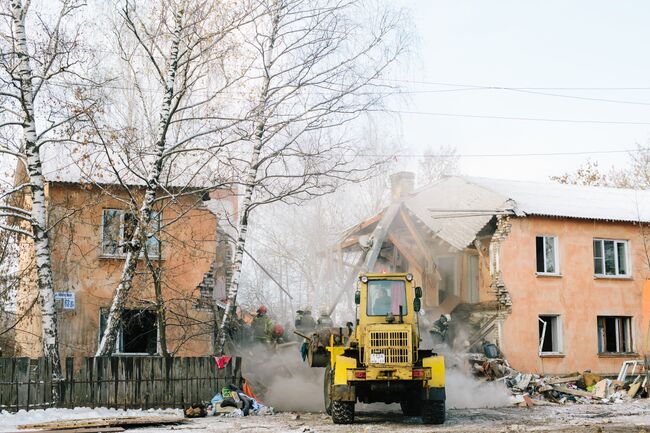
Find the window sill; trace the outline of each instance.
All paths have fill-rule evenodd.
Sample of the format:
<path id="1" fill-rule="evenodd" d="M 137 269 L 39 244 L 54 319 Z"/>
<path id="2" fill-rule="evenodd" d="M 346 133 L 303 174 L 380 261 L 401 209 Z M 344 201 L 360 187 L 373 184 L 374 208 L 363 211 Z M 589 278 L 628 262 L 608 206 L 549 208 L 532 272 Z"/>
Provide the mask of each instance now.
<path id="1" fill-rule="evenodd" d="M 111 255 L 101 254 L 100 256 L 99 254 L 99 259 L 106 260 L 125 260 L 126 256 L 127 255 Z M 161 260 L 165 260 L 164 258 L 154 257 L 148 257 L 152 260 L 157 261 Z M 143 260 L 146 258 L 142 255 L 137 259 L 139 260 Z"/>
<path id="2" fill-rule="evenodd" d="M 615 280 L 632 281 L 634 277 L 630 276 L 622 276 L 602 275 L 594 275 L 594 279 L 597 280 Z"/>
<path id="3" fill-rule="evenodd" d="M 612 358 L 633 357 L 638 357 L 639 355 L 638 353 L 634 352 L 614 353 L 604 353 L 600 352 L 599 351 L 598 356 L 604 358 Z"/>
<path id="4" fill-rule="evenodd" d="M 559 273 L 548 273 L 536 272 L 536 277 L 546 277 L 557 278 L 561 278 L 563 274 Z"/>
<path id="5" fill-rule="evenodd" d="M 544 358 L 564 358 L 565 356 L 565 354 L 563 353 L 551 352 L 546 353 L 544 352 L 539 354 L 539 357 Z"/>
<path id="6" fill-rule="evenodd" d="M 118 353 L 114 353 L 110 356 L 117 357 L 157 357 L 161 356 L 156 353 L 152 354 L 148 353 L 132 353 L 116 352 Z"/>

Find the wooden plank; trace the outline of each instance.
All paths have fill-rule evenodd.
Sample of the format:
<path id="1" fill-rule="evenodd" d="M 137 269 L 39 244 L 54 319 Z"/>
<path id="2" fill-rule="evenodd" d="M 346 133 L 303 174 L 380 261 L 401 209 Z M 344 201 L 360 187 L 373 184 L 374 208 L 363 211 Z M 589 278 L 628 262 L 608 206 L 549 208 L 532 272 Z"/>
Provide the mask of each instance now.
<path id="1" fill-rule="evenodd" d="M 21 357 L 16 359 L 14 377 L 16 384 L 17 399 L 16 410 L 24 409 L 28 409 L 29 385 L 28 386 L 29 374 L 29 358 Z"/>
<path id="2" fill-rule="evenodd" d="M 37 433 L 104 433 L 123 432 L 126 430 L 121 427 L 90 427 L 88 428 L 80 428 L 60 430 L 38 430 Z M 15 433 L 25 433 L 23 432 L 12 432 Z"/>
<path id="3" fill-rule="evenodd" d="M 73 408 L 75 407 L 73 403 L 75 394 L 77 390 L 74 374 L 74 359 L 70 357 L 66 357 L 65 362 L 66 391 L 64 403 L 65 403 L 65 407 Z"/>
<path id="4" fill-rule="evenodd" d="M 107 377 L 109 377 L 111 381 L 111 385 L 109 389 L 109 407 L 117 407 L 118 403 L 119 372 L 119 364 L 121 361 L 121 357 L 110 357 L 107 363 L 109 370 Z"/>
<path id="5" fill-rule="evenodd" d="M 156 425 L 175 424 L 183 423 L 187 421 L 185 418 L 176 416 L 137 416 L 135 417 L 90 418 L 88 419 L 75 419 L 59 421 L 55 421 L 31 424 L 22 424 L 17 426 L 18 430 L 33 429 L 41 429 L 62 430 L 74 428 L 108 427 L 123 426 L 143 426 L 147 425 L 152 426 Z"/>
<path id="6" fill-rule="evenodd" d="M 114 360 L 116 361 L 114 364 L 116 370 L 114 374 L 115 379 L 117 382 L 115 386 L 116 392 L 116 396 L 115 407 L 122 407 L 126 409 L 126 396 L 127 372 L 126 372 L 128 360 L 132 358 L 119 357 Z"/>
<path id="7" fill-rule="evenodd" d="M 200 378 L 202 377 L 200 369 L 198 363 L 198 357 L 191 357 L 191 379 L 192 377 L 191 386 L 191 396 L 190 398 L 192 402 L 200 403 L 200 402 L 205 399 L 200 396 L 199 385 Z"/>
<path id="8" fill-rule="evenodd" d="M 33 405 L 37 408 L 42 408 L 46 407 L 45 395 L 45 391 L 44 386 L 45 386 L 46 362 L 46 358 L 41 357 L 36 360 L 36 365 L 32 369 L 34 386 L 33 387 Z"/>
<path id="9" fill-rule="evenodd" d="M 52 381 L 52 362 L 46 359 L 44 363 L 44 371 L 43 376 L 44 384 L 44 394 L 43 399 L 51 406 L 54 400 L 53 391 L 53 387 L 54 385 Z"/>
<path id="10" fill-rule="evenodd" d="M 7 358 L 0 358 L 0 410 L 5 408 L 10 403 L 8 403 L 11 392 L 11 378 L 9 377 L 10 367 L 10 360 Z"/>
<path id="11" fill-rule="evenodd" d="M 546 383 L 549 385 L 553 385 L 572 382 L 576 382 L 580 380 L 583 376 L 579 374 L 578 375 L 566 377 L 560 377 L 549 379 Z"/>
<path id="12" fill-rule="evenodd" d="M 144 409 L 152 408 L 151 403 L 152 381 L 151 383 L 153 364 L 152 359 L 147 357 L 142 359 L 142 374 L 141 387 L 140 401 L 144 403 Z"/>
<path id="13" fill-rule="evenodd" d="M 573 389 L 560 385 L 556 385 L 552 388 L 557 391 L 563 393 L 572 395 L 576 396 L 594 398 L 595 394 L 593 393 L 577 389 Z"/>

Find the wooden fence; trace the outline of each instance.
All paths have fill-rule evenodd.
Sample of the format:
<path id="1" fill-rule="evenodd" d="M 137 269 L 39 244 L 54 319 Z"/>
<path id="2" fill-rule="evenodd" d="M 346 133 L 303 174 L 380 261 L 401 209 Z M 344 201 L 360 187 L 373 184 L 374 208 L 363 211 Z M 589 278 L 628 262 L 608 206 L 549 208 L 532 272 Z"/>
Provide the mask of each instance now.
<path id="1" fill-rule="evenodd" d="M 241 385 L 241 358 L 235 357 L 222 369 L 218 369 L 213 357 L 194 357 L 176 358 L 115 356 L 109 357 L 83 358 L 80 369 L 74 370 L 75 363 L 73 358 L 66 358 L 64 366 L 64 378 L 58 383 L 53 383 L 51 377 L 52 364 L 45 358 L 0 358 L 0 410 L 16 411 L 52 407 L 80 407 L 143 408 L 183 408 L 197 402 L 209 401 L 221 388 L 230 384 Z M 53 392 L 57 392 L 60 398 L 54 403 Z"/>

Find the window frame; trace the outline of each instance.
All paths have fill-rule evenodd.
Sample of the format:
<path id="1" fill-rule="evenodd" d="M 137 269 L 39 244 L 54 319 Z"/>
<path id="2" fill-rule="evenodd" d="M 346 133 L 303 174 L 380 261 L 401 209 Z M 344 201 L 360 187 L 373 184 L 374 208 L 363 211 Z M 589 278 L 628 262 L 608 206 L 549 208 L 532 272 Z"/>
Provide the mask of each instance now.
<path id="1" fill-rule="evenodd" d="M 538 314 L 538 323 L 540 322 L 545 323 L 544 337 L 547 332 L 552 332 L 552 335 L 556 344 L 557 350 L 547 351 L 542 351 L 543 341 L 543 337 L 538 335 L 539 346 L 538 347 L 538 354 L 540 357 L 547 356 L 555 356 L 564 354 L 563 345 L 563 324 L 562 317 L 560 314 L 551 313 L 547 314 Z M 543 317 L 555 319 L 555 329 L 549 329 L 547 325 L 553 323 L 542 319 Z"/>
<path id="2" fill-rule="evenodd" d="M 367 316 L 372 317 L 384 317 L 390 313 L 382 314 L 370 314 L 374 312 L 374 301 L 372 306 L 370 300 L 370 293 L 371 283 L 379 281 L 387 281 L 393 283 L 402 283 L 403 294 L 404 296 L 403 315 L 407 315 L 409 310 L 408 305 L 408 298 L 406 290 L 406 284 L 404 281 L 387 279 L 383 280 L 378 279 L 376 280 L 369 280 L 366 284 L 366 312 Z"/>
<path id="3" fill-rule="evenodd" d="M 597 315 L 597 335 L 598 355 L 609 356 L 622 356 L 631 355 L 636 353 L 635 344 L 633 320 L 634 316 L 600 315 Z M 617 351 L 606 351 L 607 344 L 604 338 L 601 341 L 600 328 L 600 321 L 607 319 L 615 319 L 615 327 L 616 343 Z M 626 331 L 624 336 L 626 341 L 625 345 L 629 346 L 627 351 L 620 351 L 621 344 L 619 331 L 621 324 L 622 324 Z"/>
<path id="4" fill-rule="evenodd" d="M 561 276 L 560 258 L 559 249 L 559 241 L 558 236 L 554 235 L 538 234 L 535 238 L 535 244 L 536 256 L 535 267 L 537 275 L 554 276 Z M 547 256 L 546 251 L 546 239 L 553 239 L 553 250 L 555 270 L 554 272 L 542 271 L 537 270 L 537 239 L 542 237 L 542 249 L 543 257 L 544 269 L 546 269 L 546 260 Z"/>
<path id="5" fill-rule="evenodd" d="M 622 239 L 600 238 L 593 238 L 592 245 L 592 253 L 594 269 L 594 278 L 628 279 L 632 278 L 632 264 L 630 258 L 630 253 L 629 240 Z M 613 242 L 614 256 L 615 274 L 611 275 L 606 273 L 606 263 L 605 242 Z M 624 245 L 625 255 L 624 259 L 626 267 L 626 274 L 621 274 L 619 270 L 619 260 L 618 245 L 620 244 Z M 600 243 L 601 252 L 601 256 L 597 258 L 596 256 L 595 245 L 596 241 Z M 602 271 L 602 273 L 596 273 L 596 260 L 599 259 Z"/>
<path id="6" fill-rule="evenodd" d="M 125 239 L 124 240 L 125 230 L 125 216 L 128 212 L 123 209 L 106 207 L 108 208 L 102 208 L 100 228 L 100 257 L 107 258 L 113 258 L 122 259 L 126 257 L 126 253 L 124 249 Z M 105 213 L 108 211 L 114 211 L 118 213 L 120 226 L 119 231 L 119 252 L 116 254 L 109 253 L 104 251 Z M 149 258 L 156 260 L 162 259 L 162 247 L 160 238 L 155 233 L 145 239 L 145 244 L 141 250 L 138 258 L 144 258 L 144 249 L 152 237 L 157 240 L 158 246 L 155 251 L 147 251 Z M 152 210 L 152 223 L 154 220 L 153 216 L 156 216 L 158 224 L 157 232 L 160 233 L 162 225 L 162 211 L 156 211 Z"/>
<path id="7" fill-rule="evenodd" d="M 156 350 L 154 353 L 138 352 L 124 352 L 124 344 L 123 323 L 119 324 L 116 340 L 115 348 L 111 355 L 114 356 L 150 356 L 154 357 L 160 355 L 160 330 L 158 325 L 158 321 L 156 316 L 155 326 L 156 330 Z M 102 322 L 105 321 L 110 309 L 103 307 L 99 309 L 99 317 L 98 336 L 97 345 L 100 343 L 104 329 L 102 329 Z M 158 315 L 153 308 L 143 308 L 141 311 L 147 310 L 154 311 L 154 315 Z M 129 310 L 136 310 L 134 309 L 126 309 Z"/>

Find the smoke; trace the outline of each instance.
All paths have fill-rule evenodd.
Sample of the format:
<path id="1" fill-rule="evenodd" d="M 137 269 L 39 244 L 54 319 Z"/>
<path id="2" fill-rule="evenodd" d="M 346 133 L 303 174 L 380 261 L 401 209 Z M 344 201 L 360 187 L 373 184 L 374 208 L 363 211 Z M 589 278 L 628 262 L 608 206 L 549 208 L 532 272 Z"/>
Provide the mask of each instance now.
<path id="1" fill-rule="evenodd" d="M 323 388 L 324 368 L 310 368 L 307 363 L 302 361 L 299 349 L 301 342 L 296 342 L 274 348 L 263 345 L 257 345 L 240 353 L 243 359 L 242 367 L 244 377 L 248 380 L 261 402 L 278 410 L 289 411 L 318 412 L 324 411 Z"/>
<path id="2" fill-rule="evenodd" d="M 457 409 L 484 408 L 493 408 L 506 406 L 510 406 L 510 393 L 504 382 L 480 382 L 462 371 L 454 369 L 448 369 L 446 372 L 446 408 Z"/>

